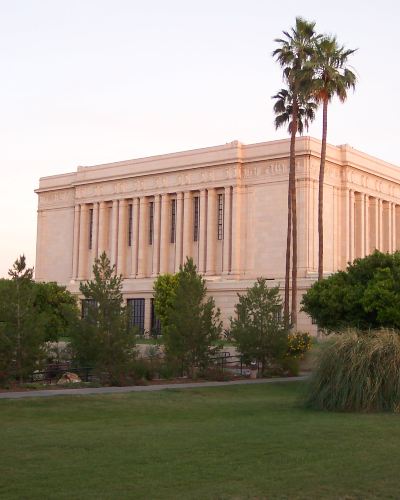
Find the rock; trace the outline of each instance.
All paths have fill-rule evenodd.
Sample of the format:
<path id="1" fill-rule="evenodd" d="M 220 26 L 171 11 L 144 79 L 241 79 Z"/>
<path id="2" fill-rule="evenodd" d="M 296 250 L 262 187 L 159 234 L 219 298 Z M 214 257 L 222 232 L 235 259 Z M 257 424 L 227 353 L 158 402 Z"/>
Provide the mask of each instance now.
<path id="1" fill-rule="evenodd" d="M 77 383 L 81 382 L 81 378 L 76 374 L 71 372 L 65 372 L 60 378 L 57 383 L 59 385 L 71 383 Z"/>

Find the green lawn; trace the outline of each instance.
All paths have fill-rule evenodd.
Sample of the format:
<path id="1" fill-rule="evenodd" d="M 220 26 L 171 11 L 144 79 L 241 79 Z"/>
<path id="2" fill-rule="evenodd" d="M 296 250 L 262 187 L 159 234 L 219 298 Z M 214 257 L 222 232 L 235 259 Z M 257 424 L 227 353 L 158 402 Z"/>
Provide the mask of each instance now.
<path id="1" fill-rule="evenodd" d="M 298 383 L 165 391 L 120 395 L 42 398 L 15 401 L 0 400 L 0 499 L 182 499 L 340 498 L 353 499 L 378 498 L 400 498 L 400 416 L 388 414 L 337 414 L 316 412 L 302 409 L 298 402 L 305 385 Z"/>

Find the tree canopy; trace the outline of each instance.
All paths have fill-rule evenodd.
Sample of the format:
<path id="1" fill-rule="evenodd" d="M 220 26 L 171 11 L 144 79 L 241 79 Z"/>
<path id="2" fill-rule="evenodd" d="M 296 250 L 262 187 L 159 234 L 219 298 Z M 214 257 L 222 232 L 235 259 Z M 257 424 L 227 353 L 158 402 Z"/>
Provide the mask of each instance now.
<path id="1" fill-rule="evenodd" d="M 222 324 L 219 310 L 215 308 L 215 303 L 212 297 L 206 297 L 206 288 L 205 281 L 198 273 L 192 259 L 188 258 L 184 265 L 175 276 L 168 275 L 160 276 L 155 284 L 155 298 L 156 312 L 159 316 L 161 322 L 166 354 L 169 359 L 180 364 L 185 371 L 192 375 L 195 367 L 205 367 L 210 357 L 216 350 L 212 345 L 214 341 L 218 339 L 222 330 Z"/>
<path id="2" fill-rule="evenodd" d="M 384 327 L 400 329 L 400 251 L 392 254 L 376 252 L 362 259 L 357 259 L 347 267 L 346 271 L 340 271 L 316 283 L 307 291 L 302 300 L 302 310 L 311 316 L 320 328 L 330 331 L 336 331 L 354 327 L 364 330 L 375 329 Z"/>
<path id="3" fill-rule="evenodd" d="M 101 375 L 105 374 L 111 383 L 118 384 L 122 382 L 121 378 L 126 371 L 127 365 L 135 358 L 135 330 L 128 327 L 128 320 L 126 310 L 123 304 L 122 287 L 122 276 L 116 274 L 116 267 L 112 266 L 104 251 L 94 262 L 93 269 L 93 279 L 80 284 L 80 291 L 84 297 L 83 316 L 79 326 L 72 338 L 72 343 L 75 359 L 81 364 L 95 368 Z"/>
<path id="4" fill-rule="evenodd" d="M 231 335 L 238 349 L 244 357 L 245 362 L 256 360 L 261 364 L 263 372 L 267 364 L 282 357 L 287 352 L 287 332 L 282 316 L 282 303 L 278 287 L 268 287 L 266 278 L 258 278 L 252 287 L 244 294 L 238 294 L 239 301 L 235 307 L 236 318 L 231 319 Z"/>

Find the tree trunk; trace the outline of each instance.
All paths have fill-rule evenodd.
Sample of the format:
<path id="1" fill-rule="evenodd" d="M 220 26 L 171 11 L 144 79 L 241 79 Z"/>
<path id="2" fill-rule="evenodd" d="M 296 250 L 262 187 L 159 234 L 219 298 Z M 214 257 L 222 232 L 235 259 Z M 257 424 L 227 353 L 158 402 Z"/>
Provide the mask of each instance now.
<path id="1" fill-rule="evenodd" d="M 324 264 L 323 253 L 324 248 L 323 225 L 323 217 L 324 175 L 326 156 L 327 127 L 328 100 L 325 98 L 323 102 L 323 122 L 322 133 L 321 156 L 320 162 L 319 183 L 318 213 L 318 237 L 319 235 L 318 246 L 319 250 L 318 257 L 318 281 L 323 279 Z"/>
<path id="2" fill-rule="evenodd" d="M 290 268 L 291 246 L 291 234 L 292 230 L 291 226 L 292 218 L 292 208 L 291 204 L 292 200 L 291 192 L 290 171 L 289 167 L 288 186 L 288 208 L 287 231 L 286 258 L 285 275 L 284 310 L 284 322 L 287 329 L 290 324 L 290 317 L 289 313 L 290 307 L 289 301 L 290 289 Z"/>
<path id="3" fill-rule="evenodd" d="M 298 109 L 297 97 L 294 97 L 293 102 L 292 127 L 291 133 L 290 154 L 290 172 L 289 176 L 290 180 L 292 219 L 292 251 L 293 255 L 292 260 L 292 277 L 291 322 L 293 328 L 296 328 L 297 322 L 297 211 L 296 188 L 296 164 L 295 149 L 297 129 Z"/>

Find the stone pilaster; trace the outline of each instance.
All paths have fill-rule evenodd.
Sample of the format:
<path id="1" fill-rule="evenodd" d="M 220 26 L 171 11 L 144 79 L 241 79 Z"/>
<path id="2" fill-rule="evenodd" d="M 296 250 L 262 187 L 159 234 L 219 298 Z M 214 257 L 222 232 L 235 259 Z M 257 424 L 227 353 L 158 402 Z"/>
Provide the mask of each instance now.
<path id="1" fill-rule="evenodd" d="M 191 191 L 184 193 L 183 226 L 183 262 L 185 262 L 186 258 L 192 256 L 193 229 L 193 199 Z"/>
<path id="2" fill-rule="evenodd" d="M 88 225 L 89 221 L 88 218 L 89 212 L 88 205 L 82 203 L 80 210 L 80 220 L 79 243 L 78 273 L 78 278 L 82 280 L 87 278 L 88 250 L 89 242 L 89 229 Z"/>
<path id="3" fill-rule="evenodd" d="M 161 224 L 160 247 L 160 273 L 163 274 L 168 273 L 169 267 L 169 250 L 170 228 L 170 198 L 168 194 L 163 194 L 161 198 Z"/>
<path id="4" fill-rule="evenodd" d="M 113 200 L 112 204 L 111 219 L 111 258 L 110 256 L 111 265 L 117 264 L 118 240 L 118 200 Z"/>
<path id="5" fill-rule="evenodd" d="M 198 265 L 200 273 L 204 274 L 206 267 L 206 252 L 207 232 L 206 234 L 207 226 L 207 201 L 206 192 L 204 189 L 200 191 L 199 198 L 200 209 L 199 232 L 199 263 Z"/>
<path id="6" fill-rule="evenodd" d="M 208 194 L 207 215 L 207 244 L 206 267 L 206 275 L 215 275 L 216 269 L 216 250 L 217 228 L 217 195 L 215 189 L 212 188 L 207 190 Z"/>
<path id="7" fill-rule="evenodd" d="M 176 226 L 175 249 L 175 272 L 179 272 L 179 268 L 182 263 L 182 259 L 183 227 L 183 192 L 178 192 L 176 199 Z"/>
<path id="8" fill-rule="evenodd" d="M 134 197 L 132 205 L 133 205 L 132 212 L 133 210 L 132 219 L 132 236 L 131 257 L 131 277 L 135 278 L 138 271 L 138 259 L 139 237 L 139 199 Z"/>
<path id="9" fill-rule="evenodd" d="M 224 229 L 223 252 L 223 266 L 222 270 L 223 274 L 229 274 L 231 269 L 231 253 L 232 239 L 231 241 L 232 233 L 232 217 L 231 204 L 232 200 L 231 193 L 231 186 L 225 187 L 224 194 Z"/>
<path id="10" fill-rule="evenodd" d="M 152 275 L 157 276 L 160 271 L 160 239 L 161 217 L 161 195 L 154 195 L 154 223 L 153 246 Z"/>
<path id="11" fill-rule="evenodd" d="M 126 271 L 126 257 L 127 247 L 128 225 L 128 204 L 126 199 L 124 199 L 119 201 L 118 226 L 118 249 L 117 268 L 118 274 L 125 275 Z"/>
<path id="12" fill-rule="evenodd" d="M 75 280 L 78 276 L 78 271 L 79 249 L 79 237 L 80 215 L 80 205 L 75 205 L 74 214 L 74 222 L 73 245 L 73 258 L 72 275 L 72 279 Z"/>
<path id="13" fill-rule="evenodd" d="M 138 270 L 137 277 L 142 278 L 147 275 L 147 271 L 146 264 L 147 266 L 148 243 L 148 231 L 149 217 L 148 210 L 149 206 L 148 201 L 146 197 L 140 197 L 139 214 L 139 230 L 138 253 Z"/>

